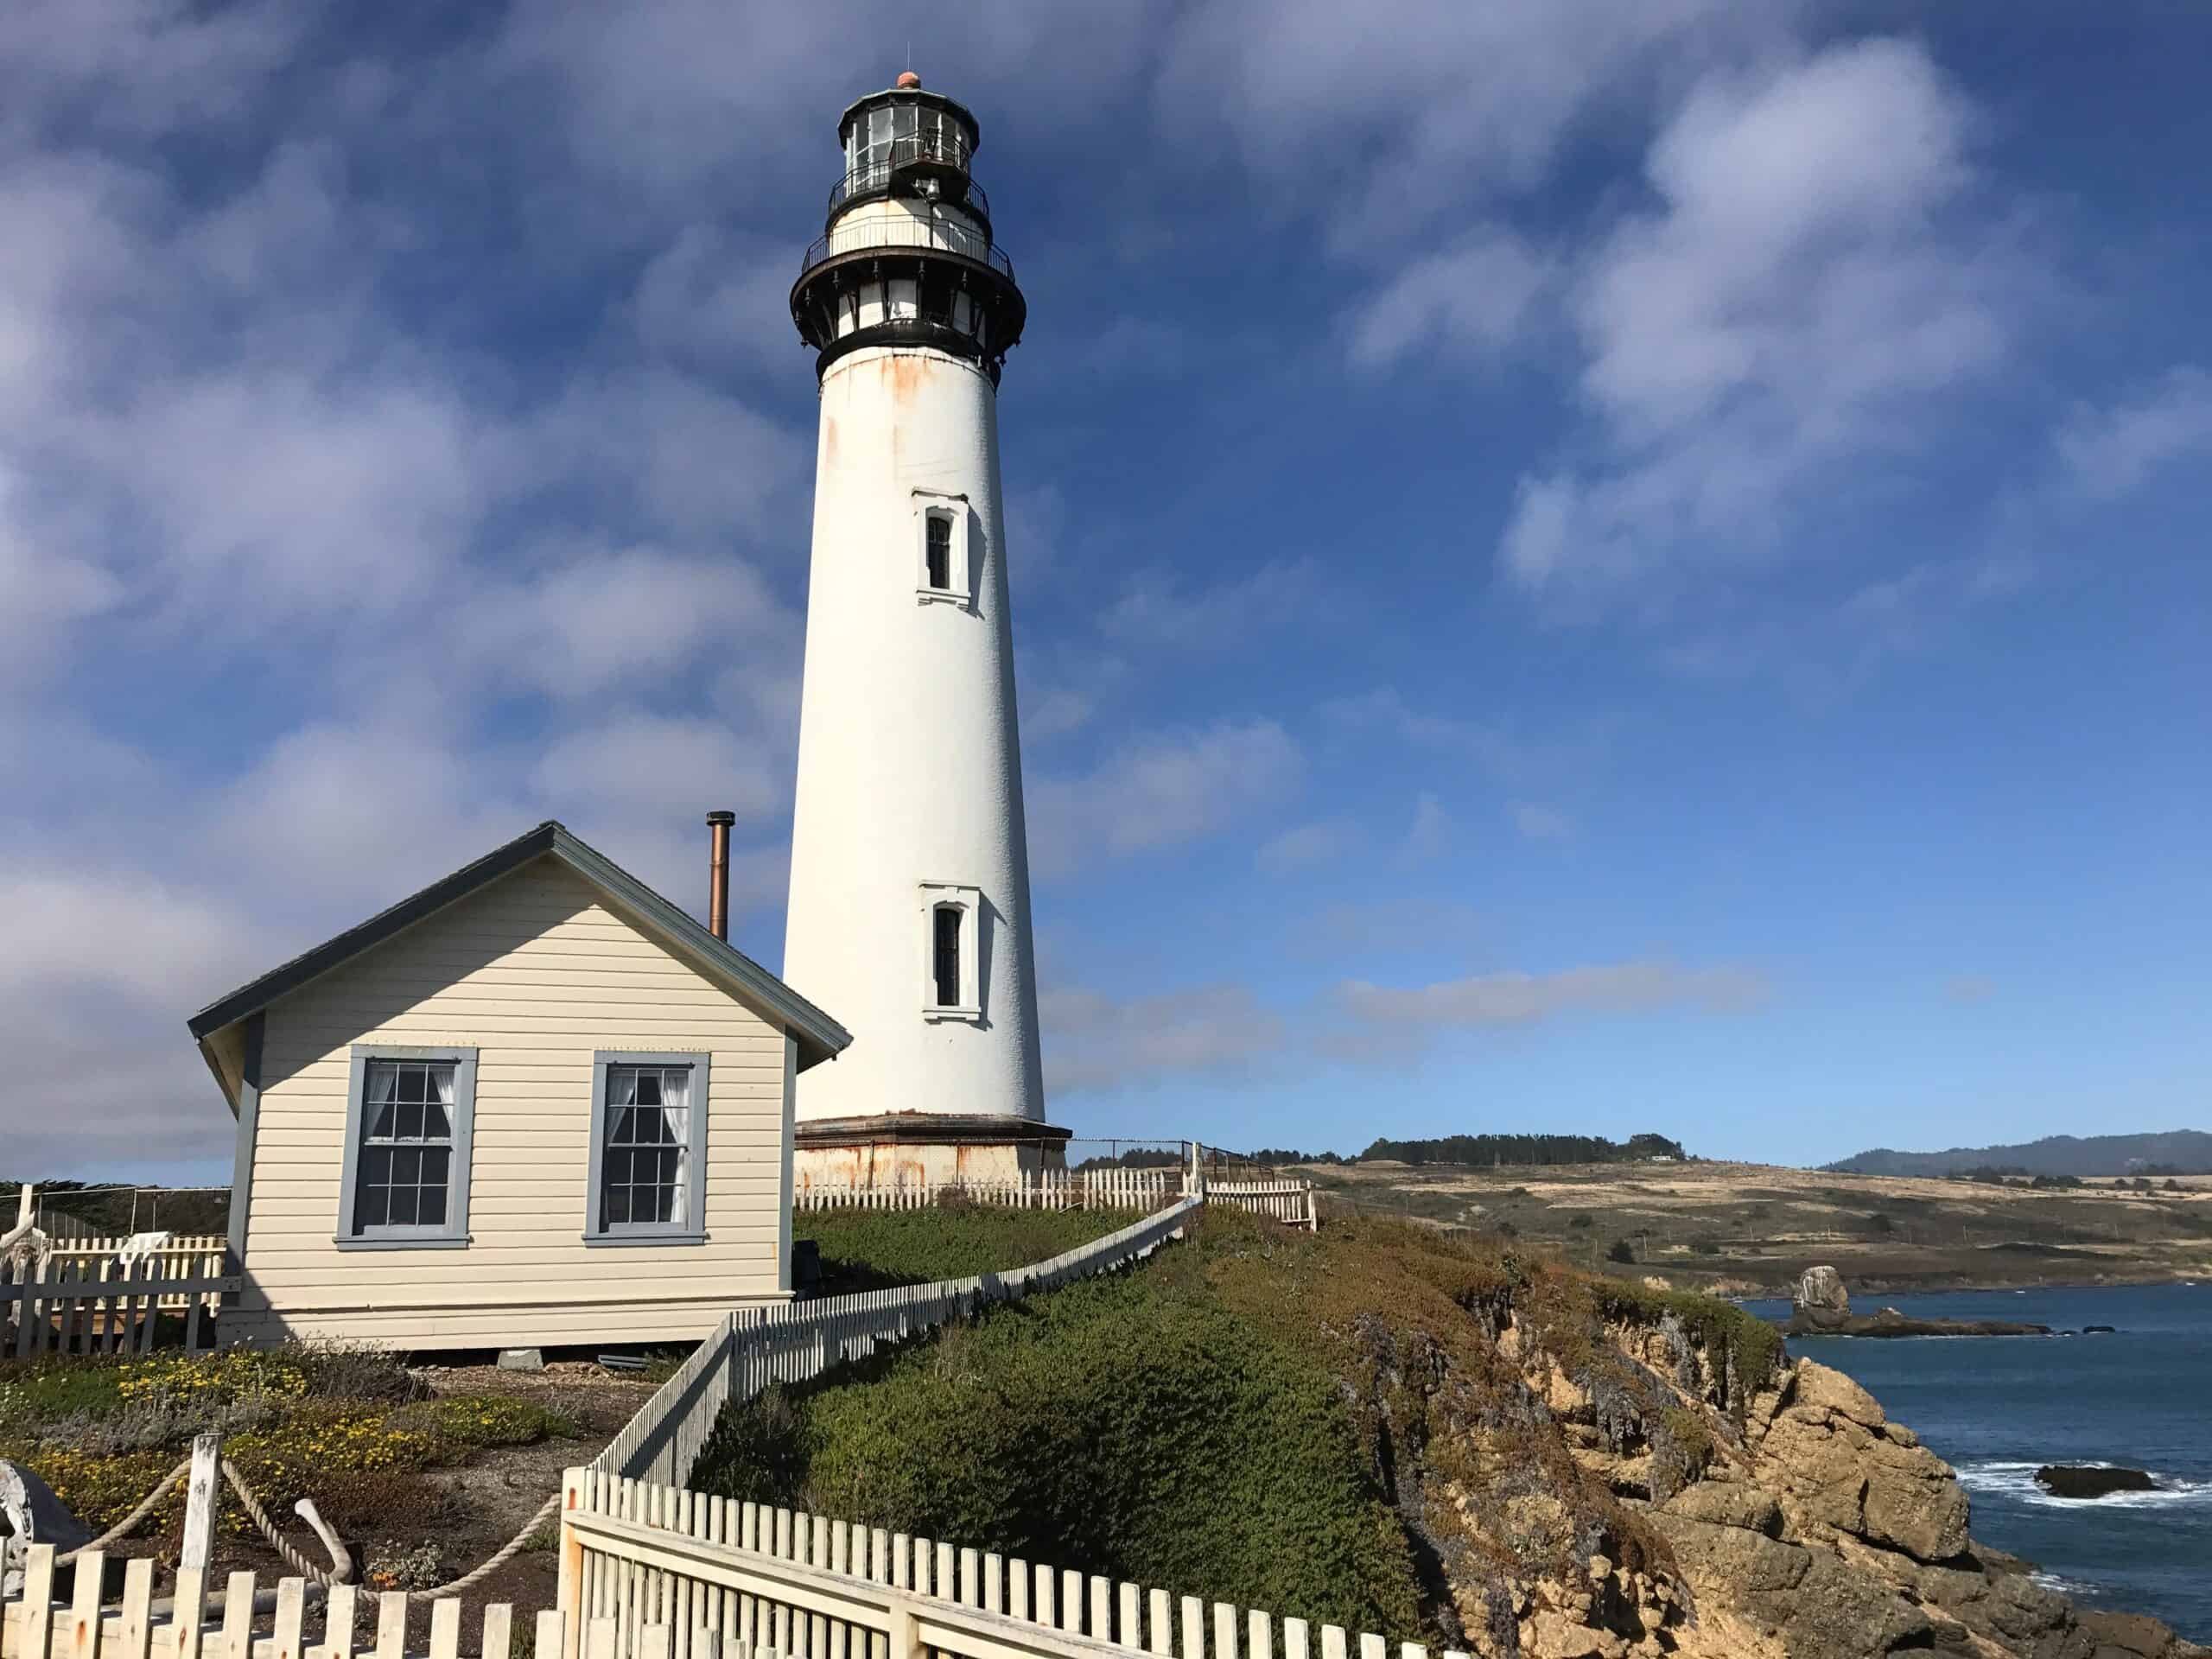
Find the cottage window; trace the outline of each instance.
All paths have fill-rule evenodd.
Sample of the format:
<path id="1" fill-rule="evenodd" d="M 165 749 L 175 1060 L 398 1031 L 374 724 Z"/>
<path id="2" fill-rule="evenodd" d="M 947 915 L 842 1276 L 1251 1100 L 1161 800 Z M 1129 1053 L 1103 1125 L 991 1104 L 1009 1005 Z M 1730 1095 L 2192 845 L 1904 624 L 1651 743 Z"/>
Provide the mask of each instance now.
<path id="1" fill-rule="evenodd" d="M 644 1054 L 617 1052 L 596 1056 L 590 1208 L 586 1241 L 601 1243 L 695 1242 L 702 1238 L 708 1057 L 703 1054 Z"/>
<path id="2" fill-rule="evenodd" d="M 983 904 L 978 889 L 946 883 L 923 883 L 925 955 L 924 968 L 923 1008 L 926 1019 L 978 1021 L 982 1018 L 980 950 Z"/>
<path id="3" fill-rule="evenodd" d="M 465 1245 L 476 1058 L 474 1049 L 410 1050 L 358 1046 L 353 1051 L 337 1243 L 345 1248 Z"/>

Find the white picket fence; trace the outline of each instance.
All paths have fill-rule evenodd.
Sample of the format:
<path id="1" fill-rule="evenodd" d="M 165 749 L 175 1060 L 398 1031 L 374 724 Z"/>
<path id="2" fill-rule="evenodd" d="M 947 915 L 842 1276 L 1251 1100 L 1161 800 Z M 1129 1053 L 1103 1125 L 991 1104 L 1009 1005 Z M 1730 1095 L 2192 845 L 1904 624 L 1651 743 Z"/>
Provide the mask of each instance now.
<path id="1" fill-rule="evenodd" d="M 223 1276 L 227 1258 L 227 1241 L 222 1234 L 173 1235 L 149 1254 L 162 1263 L 165 1275 L 178 1279 Z M 118 1257 L 130 1240 L 124 1236 L 88 1234 L 66 1238 L 55 1234 L 48 1261 L 102 1272 L 105 1277 L 115 1277 L 121 1270 Z M 183 1311 L 188 1299 L 181 1290 L 165 1294 L 159 1305 L 166 1311 Z"/>
<path id="2" fill-rule="evenodd" d="M 243 1281 L 228 1268 L 226 1248 L 219 1238 L 209 1247 L 156 1251 L 125 1269 L 111 1255 L 86 1255 L 63 1249 L 17 1279 L 5 1264 L 0 1264 L 0 1359 L 35 1357 L 45 1354 L 147 1353 L 162 1346 L 194 1351 L 213 1345 L 217 1315 L 224 1294 L 238 1292 Z"/>
<path id="3" fill-rule="evenodd" d="M 800 1212 L 851 1208 L 892 1211 L 925 1210 L 951 1201 L 1018 1209 L 1062 1210 L 1156 1209 L 1194 1191 L 1191 1175 L 1184 1167 L 1037 1172 L 1011 1181 L 873 1185 L 819 1180 L 794 1192 L 794 1210 Z M 1319 1215 L 1313 1183 L 1293 1178 L 1224 1179 L 1209 1175 L 1203 1186 L 1207 1200 L 1265 1215 L 1293 1225 L 1318 1230 Z"/>
<path id="4" fill-rule="evenodd" d="M 1262 1179 L 1227 1180 L 1209 1177 L 1205 1189 L 1205 1201 L 1255 1212 L 1313 1232 L 1319 1230 L 1319 1217 L 1316 1189 L 1312 1182 L 1289 1178 Z"/>
<path id="5" fill-rule="evenodd" d="M 590 1466 L 619 1477 L 652 1477 L 672 1484 L 685 1478 L 724 1406 L 730 1399 L 749 1399 L 772 1383 L 804 1381 L 845 1360 L 866 1358 L 881 1344 L 899 1342 L 996 1301 L 1015 1300 L 1138 1260 L 1179 1233 L 1202 1200 L 1189 1198 L 1098 1239 L 1030 1266 L 965 1278 L 732 1312 L 653 1395 Z"/>
<path id="6" fill-rule="evenodd" d="M 350 1585 L 312 1589 L 299 1577 L 280 1580 L 268 1618 L 256 1615 L 257 1577 L 251 1573 L 231 1573 L 221 1595 L 221 1623 L 210 1625 L 207 1572 L 181 1568 L 166 1608 L 154 1603 L 154 1560 L 137 1558 L 125 1564 L 121 1605 L 104 1610 L 99 1598 L 107 1560 L 102 1552 L 86 1551 L 76 1559 L 72 1599 L 54 1601 L 55 1551 L 49 1544 L 29 1549 L 24 1595 L 0 1609 L 0 1659 L 404 1659 L 409 1598 L 400 1592 L 365 1597 Z M 427 1659 L 461 1659 L 462 1603 L 456 1598 L 432 1602 Z M 493 1603 L 483 1608 L 478 1659 L 522 1659 L 513 1644 L 512 1606 Z M 574 1653 L 561 1612 L 549 1609 L 536 1615 L 534 1659 L 562 1659 Z M 371 1599 L 377 1608 L 373 1646 L 356 1649 L 356 1620 Z M 309 1613 L 316 1615 L 321 1640 L 308 1639 Z M 590 1659 L 613 1659 L 610 1649 Z"/>
<path id="7" fill-rule="evenodd" d="M 1017 1180 L 943 1183 L 911 1182 L 886 1185 L 851 1184 L 820 1179 L 794 1192 L 794 1210 L 801 1212 L 843 1208 L 889 1211 L 925 1210 L 949 1202 L 964 1202 L 996 1207 L 1052 1211 L 1157 1208 L 1185 1195 L 1188 1180 L 1182 1168 L 1161 1168 L 1035 1172 Z"/>
<path id="8" fill-rule="evenodd" d="M 1178 1659 L 1349 1659 L 1354 1637 L 1342 1629 L 1199 1599 L 925 1538 L 577 1469 L 564 1477 L 558 1607 L 571 1644 L 566 1659 L 715 1659 L 768 1652 L 803 1659 L 1122 1659 L 1132 1651 Z M 1391 1644 L 1379 1635 L 1357 1634 L 1358 1659 L 1389 1659 Z M 1401 1643 L 1397 1659 L 1428 1659 L 1422 1645 Z"/>

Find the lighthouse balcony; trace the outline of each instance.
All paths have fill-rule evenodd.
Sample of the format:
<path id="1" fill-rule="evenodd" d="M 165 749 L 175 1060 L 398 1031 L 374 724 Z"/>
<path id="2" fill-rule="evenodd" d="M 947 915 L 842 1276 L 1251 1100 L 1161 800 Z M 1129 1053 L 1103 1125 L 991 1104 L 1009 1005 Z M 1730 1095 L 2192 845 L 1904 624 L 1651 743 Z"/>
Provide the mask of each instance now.
<path id="1" fill-rule="evenodd" d="M 963 209 L 988 226 L 990 213 L 987 193 L 968 173 L 964 143 L 958 148 L 932 135 L 894 141 L 886 148 L 872 150 L 861 156 L 830 191 L 824 221 L 833 219 L 846 207 L 874 197 L 891 198 L 914 197 L 936 200 Z"/>
<path id="2" fill-rule="evenodd" d="M 988 267 L 1012 283 L 1014 273 L 1009 257 L 994 244 L 988 232 L 954 213 L 940 213 L 925 218 L 895 206 L 883 212 L 849 214 L 809 245 L 802 260 L 801 276 L 820 266 L 850 255 L 880 250 L 924 250 L 953 255 Z"/>

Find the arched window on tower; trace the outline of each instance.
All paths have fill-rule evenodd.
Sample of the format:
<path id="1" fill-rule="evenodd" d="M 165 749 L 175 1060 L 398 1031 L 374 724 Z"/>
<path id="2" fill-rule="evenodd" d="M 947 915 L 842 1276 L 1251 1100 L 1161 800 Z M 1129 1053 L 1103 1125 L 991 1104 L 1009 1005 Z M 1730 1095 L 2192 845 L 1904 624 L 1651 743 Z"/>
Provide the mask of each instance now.
<path id="1" fill-rule="evenodd" d="M 971 515 L 966 497 L 918 488 L 912 492 L 916 521 L 916 585 L 918 602 L 944 602 L 971 609 L 974 587 L 971 563 Z"/>
<path id="2" fill-rule="evenodd" d="M 924 1017 L 931 1022 L 956 1021 L 979 1024 L 982 1020 L 982 896 L 978 888 L 954 883 L 925 881 L 921 884 L 924 959 L 922 999 Z"/>

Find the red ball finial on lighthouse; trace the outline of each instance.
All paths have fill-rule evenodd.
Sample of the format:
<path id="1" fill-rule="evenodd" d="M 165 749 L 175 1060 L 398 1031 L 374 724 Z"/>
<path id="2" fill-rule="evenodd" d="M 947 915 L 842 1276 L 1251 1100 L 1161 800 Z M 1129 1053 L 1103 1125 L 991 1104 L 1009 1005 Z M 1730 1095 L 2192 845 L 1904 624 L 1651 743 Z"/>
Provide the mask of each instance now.
<path id="1" fill-rule="evenodd" d="M 898 75 L 895 84 L 896 87 L 902 89 L 917 88 L 921 85 L 920 76 L 909 69 Z"/>

